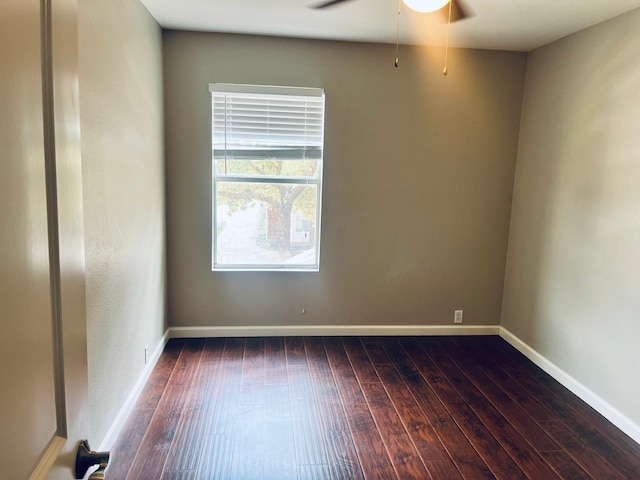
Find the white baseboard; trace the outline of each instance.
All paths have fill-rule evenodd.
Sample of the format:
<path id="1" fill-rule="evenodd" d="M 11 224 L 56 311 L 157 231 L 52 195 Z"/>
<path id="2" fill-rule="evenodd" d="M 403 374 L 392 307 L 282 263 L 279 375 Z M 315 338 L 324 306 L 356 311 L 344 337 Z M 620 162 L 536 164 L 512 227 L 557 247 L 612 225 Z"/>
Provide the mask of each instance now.
<path id="1" fill-rule="evenodd" d="M 500 326 L 500 336 L 506 341 L 523 354 L 539 367 L 597 411 L 636 442 L 640 444 L 640 425 L 638 425 L 580 382 L 528 345 L 506 329 Z"/>
<path id="2" fill-rule="evenodd" d="M 66 443 L 66 439 L 57 435 L 54 435 L 45 449 L 33 471 L 29 477 L 29 480 L 46 480 L 49 476 L 49 472 L 54 465 Z"/>
<path id="3" fill-rule="evenodd" d="M 169 339 L 169 330 L 167 330 L 156 346 L 133 388 L 97 450 L 98 451 L 109 451 L 113 447 L 138 399 L 151 373 L 162 353 Z"/>
<path id="4" fill-rule="evenodd" d="M 496 325 L 481 326 L 461 325 L 451 326 L 391 325 L 360 325 L 356 326 L 338 325 L 324 325 L 302 326 L 214 326 L 192 327 L 169 327 L 169 338 L 176 338 L 229 337 L 284 336 L 431 336 L 454 335 L 499 335 L 500 327 Z"/>

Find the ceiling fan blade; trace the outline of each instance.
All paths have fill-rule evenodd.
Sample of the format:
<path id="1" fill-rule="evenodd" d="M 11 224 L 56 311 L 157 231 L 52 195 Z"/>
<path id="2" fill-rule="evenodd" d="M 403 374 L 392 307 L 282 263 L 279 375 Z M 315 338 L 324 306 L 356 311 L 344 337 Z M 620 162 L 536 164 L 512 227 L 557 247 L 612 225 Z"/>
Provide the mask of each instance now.
<path id="1" fill-rule="evenodd" d="M 451 23 L 456 22 L 473 16 L 469 8 L 464 5 L 461 0 L 451 0 Z M 447 23 L 449 19 L 449 2 L 446 5 L 434 13 L 438 15 L 439 20 L 444 23 Z"/>
<path id="2" fill-rule="evenodd" d="M 309 7 L 311 8 L 316 9 L 323 9 L 325 8 L 334 6 L 338 4 L 346 2 L 351 0 L 331 0 L 324 2 L 314 6 Z"/>

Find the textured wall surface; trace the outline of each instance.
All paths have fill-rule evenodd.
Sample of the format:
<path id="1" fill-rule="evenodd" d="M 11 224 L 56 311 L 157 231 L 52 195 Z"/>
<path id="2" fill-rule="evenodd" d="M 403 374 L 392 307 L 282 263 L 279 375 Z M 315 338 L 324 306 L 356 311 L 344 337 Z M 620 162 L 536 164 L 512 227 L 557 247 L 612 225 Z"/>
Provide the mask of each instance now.
<path id="1" fill-rule="evenodd" d="M 80 2 L 79 23 L 80 86 L 85 223 L 90 425 L 92 446 L 100 444 L 144 368 L 144 345 L 156 346 L 165 331 L 165 230 L 161 34 L 159 26 L 137 0 L 89 1 Z"/>
<path id="2" fill-rule="evenodd" d="M 401 47 L 401 68 L 392 67 L 395 55 L 393 46 L 170 31 L 163 33 L 167 171 L 168 271 L 169 323 L 173 326 L 233 325 L 452 324 L 454 308 L 464 308 L 466 324 L 498 324 L 500 316 L 510 214 L 526 58 L 525 54 L 490 51 L 457 50 L 450 53 L 449 77 L 442 76 L 443 50 Z M 246 272 L 211 272 L 211 104 L 208 83 L 216 82 L 324 87 L 326 94 L 326 127 L 320 273 Z"/>
<path id="3" fill-rule="evenodd" d="M 640 397 L 638 341 L 640 337 L 640 160 L 640 36 L 640 11 L 635 11 L 532 52 L 528 60 L 505 287 L 502 325 L 638 424 L 640 420 Z"/>

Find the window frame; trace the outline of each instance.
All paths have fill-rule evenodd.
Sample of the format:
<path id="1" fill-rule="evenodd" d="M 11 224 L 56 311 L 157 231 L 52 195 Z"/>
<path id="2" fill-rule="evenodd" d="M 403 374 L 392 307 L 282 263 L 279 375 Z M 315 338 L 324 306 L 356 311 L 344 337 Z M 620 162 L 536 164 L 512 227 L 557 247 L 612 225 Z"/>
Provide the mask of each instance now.
<path id="1" fill-rule="evenodd" d="M 310 272 L 318 272 L 320 267 L 320 248 L 321 232 L 324 148 L 325 94 L 323 88 L 295 87 L 212 83 L 208 85 L 211 98 L 211 154 L 212 176 L 212 197 L 211 201 L 212 211 L 212 223 L 211 232 L 212 236 L 211 263 L 212 271 L 253 271 Z M 218 173 L 215 156 L 214 141 L 215 116 L 214 107 L 216 94 L 227 94 L 276 95 L 298 97 L 320 97 L 322 102 L 321 115 L 321 138 L 320 155 L 317 161 L 317 171 L 315 177 L 234 174 L 224 173 Z M 218 198 L 218 184 L 224 182 L 285 185 L 307 185 L 316 187 L 316 197 L 314 242 L 315 260 L 313 264 L 292 263 L 254 264 L 243 263 L 237 264 L 226 263 L 222 264 L 217 260 L 218 244 L 218 225 L 217 220 Z"/>

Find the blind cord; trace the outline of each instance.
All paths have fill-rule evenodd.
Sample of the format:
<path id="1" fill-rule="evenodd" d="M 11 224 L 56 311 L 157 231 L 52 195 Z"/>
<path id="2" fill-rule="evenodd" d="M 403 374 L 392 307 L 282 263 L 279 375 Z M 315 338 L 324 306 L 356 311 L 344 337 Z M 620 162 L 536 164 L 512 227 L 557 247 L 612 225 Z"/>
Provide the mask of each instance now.
<path id="1" fill-rule="evenodd" d="M 401 8 L 402 0 L 398 0 L 397 22 L 396 43 L 396 56 L 394 64 L 396 68 L 399 66 L 399 36 L 400 20 Z"/>
<path id="2" fill-rule="evenodd" d="M 452 4 L 453 0 L 449 0 L 449 9 L 448 20 L 446 40 L 445 57 L 444 67 L 443 74 L 445 76 L 447 76 L 448 72 L 447 65 L 448 61 L 449 39 L 450 30 L 451 24 Z"/>

